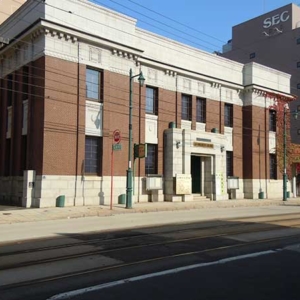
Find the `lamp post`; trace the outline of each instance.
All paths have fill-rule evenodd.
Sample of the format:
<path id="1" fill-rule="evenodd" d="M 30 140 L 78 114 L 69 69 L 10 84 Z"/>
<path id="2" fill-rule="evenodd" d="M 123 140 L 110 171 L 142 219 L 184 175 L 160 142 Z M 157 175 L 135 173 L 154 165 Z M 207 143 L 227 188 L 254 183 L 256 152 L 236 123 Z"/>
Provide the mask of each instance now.
<path id="1" fill-rule="evenodd" d="M 284 105 L 284 116 L 283 141 L 283 180 L 283 201 L 287 201 L 287 181 L 286 162 L 286 123 L 287 107 L 288 106 Z M 296 112 L 290 112 L 294 117 L 296 120 L 298 117 L 298 111 L 294 111 Z"/>
<path id="2" fill-rule="evenodd" d="M 132 69 L 130 69 L 129 76 L 129 129 L 129 136 L 128 157 L 128 168 L 126 174 L 126 208 L 128 209 L 132 208 L 132 196 L 133 192 L 132 171 L 132 150 L 133 146 L 132 141 L 132 99 L 133 83 L 133 79 L 138 76 L 138 79 L 140 86 L 143 86 L 145 79 L 142 72 L 136 75 L 132 75 Z"/>

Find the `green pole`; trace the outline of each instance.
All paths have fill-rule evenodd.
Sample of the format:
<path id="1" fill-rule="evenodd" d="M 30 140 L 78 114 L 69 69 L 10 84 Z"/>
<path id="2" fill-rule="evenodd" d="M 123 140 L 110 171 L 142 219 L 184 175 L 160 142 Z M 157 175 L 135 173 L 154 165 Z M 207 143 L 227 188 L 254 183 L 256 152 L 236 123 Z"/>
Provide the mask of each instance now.
<path id="1" fill-rule="evenodd" d="M 126 208 L 128 209 L 132 208 L 132 193 L 133 189 L 132 184 L 132 84 L 133 86 L 132 81 L 133 78 L 132 73 L 132 69 L 130 69 L 129 76 L 129 88 L 130 86 L 129 95 L 129 134 L 128 155 L 128 168 L 127 172 L 126 189 Z"/>
<path id="2" fill-rule="evenodd" d="M 133 195 L 135 195 L 135 163 L 136 159 L 134 157 L 133 164 Z"/>
<path id="3" fill-rule="evenodd" d="M 286 163 L 286 108 L 284 105 L 284 139 L 283 144 L 284 148 L 283 159 L 283 168 L 284 166 L 283 175 L 283 201 L 286 201 L 287 199 L 287 184 Z"/>

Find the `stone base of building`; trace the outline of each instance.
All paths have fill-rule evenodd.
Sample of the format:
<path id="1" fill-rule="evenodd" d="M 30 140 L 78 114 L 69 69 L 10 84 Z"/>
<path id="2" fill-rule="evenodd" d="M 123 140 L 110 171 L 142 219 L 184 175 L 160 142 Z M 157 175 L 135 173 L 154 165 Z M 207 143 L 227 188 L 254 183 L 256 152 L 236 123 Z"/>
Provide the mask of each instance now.
<path id="1" fill-rule="evenodd" d="M 45 175 L 36 177 L 34 171 L 25 171 L 24 176 L 14 177 L 0 177 L 0 204 L 5 205 L 14 205 L 26 207 L 43 208 L 57 206 L 57 198 L 63 195 L 65 199 L 64 206 L 86 206 L 109 205 L 112 198 L 112 205 L 118 205 L 119 198 L 122 194 L 126 194 L 126 176 L 114 177 L 113 193 L 111 196 L 111 179 L 109 176 L 105 177 L 81 176 L 53 176 Z M 278 199 L 282 198 L 282 180 L 243 180 L 240 184 L 239 188 L 232 193 L 229 192 L 218 195 L 212 194 L 203 196 L 194 194 L 188 195 L 184 195 L 164 194 L 164 190 L 146 190 L 144 182 L 146 178 L 135 178 L 135 185 L 134 190 L 133 203 L 154 202 L 182 202 L 207 200 L 221 201 L 231 199 Z M 287 189 L 290 198 L 294 197 L 293 185 L 291 181 L 287 183 Z"/>

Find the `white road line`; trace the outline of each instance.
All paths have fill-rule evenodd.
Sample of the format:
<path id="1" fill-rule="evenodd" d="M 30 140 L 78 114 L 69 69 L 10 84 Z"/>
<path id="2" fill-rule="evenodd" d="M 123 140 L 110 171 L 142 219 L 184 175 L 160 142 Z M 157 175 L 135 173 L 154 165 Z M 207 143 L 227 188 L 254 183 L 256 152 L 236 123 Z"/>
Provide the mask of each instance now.
<path id="1" fill-rule="evenodd" d="M 200 268 L 220 264 L 224 264 L 233 261 L 256 257 L 270 254 L 275 253 L 283 249 L 277 249 L 275 250 L 271 250 L 249 254 L 232 257 L 223 259 L 217 261 L 206 263 L 201 263 L 182 267 L 176 268 L 154 273 L 133 277 L 116 281 L 98 285 L 72 291 L 55 295 L 46 300 L 59 300 L 68 299 L 85 294 L 86 293 L 101 290 L 106 288 L 110 288 L 116 286 L 121 285 L 132 282 L 139 281 L 151 278 L 177 273 L 197 268 Z"/>

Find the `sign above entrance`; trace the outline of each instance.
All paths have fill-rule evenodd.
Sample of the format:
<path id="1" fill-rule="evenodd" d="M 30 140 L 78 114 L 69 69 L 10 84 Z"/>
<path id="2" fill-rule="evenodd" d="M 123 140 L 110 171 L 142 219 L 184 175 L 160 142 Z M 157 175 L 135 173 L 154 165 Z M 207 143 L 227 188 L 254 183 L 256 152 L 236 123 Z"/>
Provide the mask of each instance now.
<path id="1" fill-rule="evenodd" d="M 214 148 L 214 144 L 199 142 L 195 142 L 193 143 L 194 147 L 198 147 L 209 148 Z"/>

